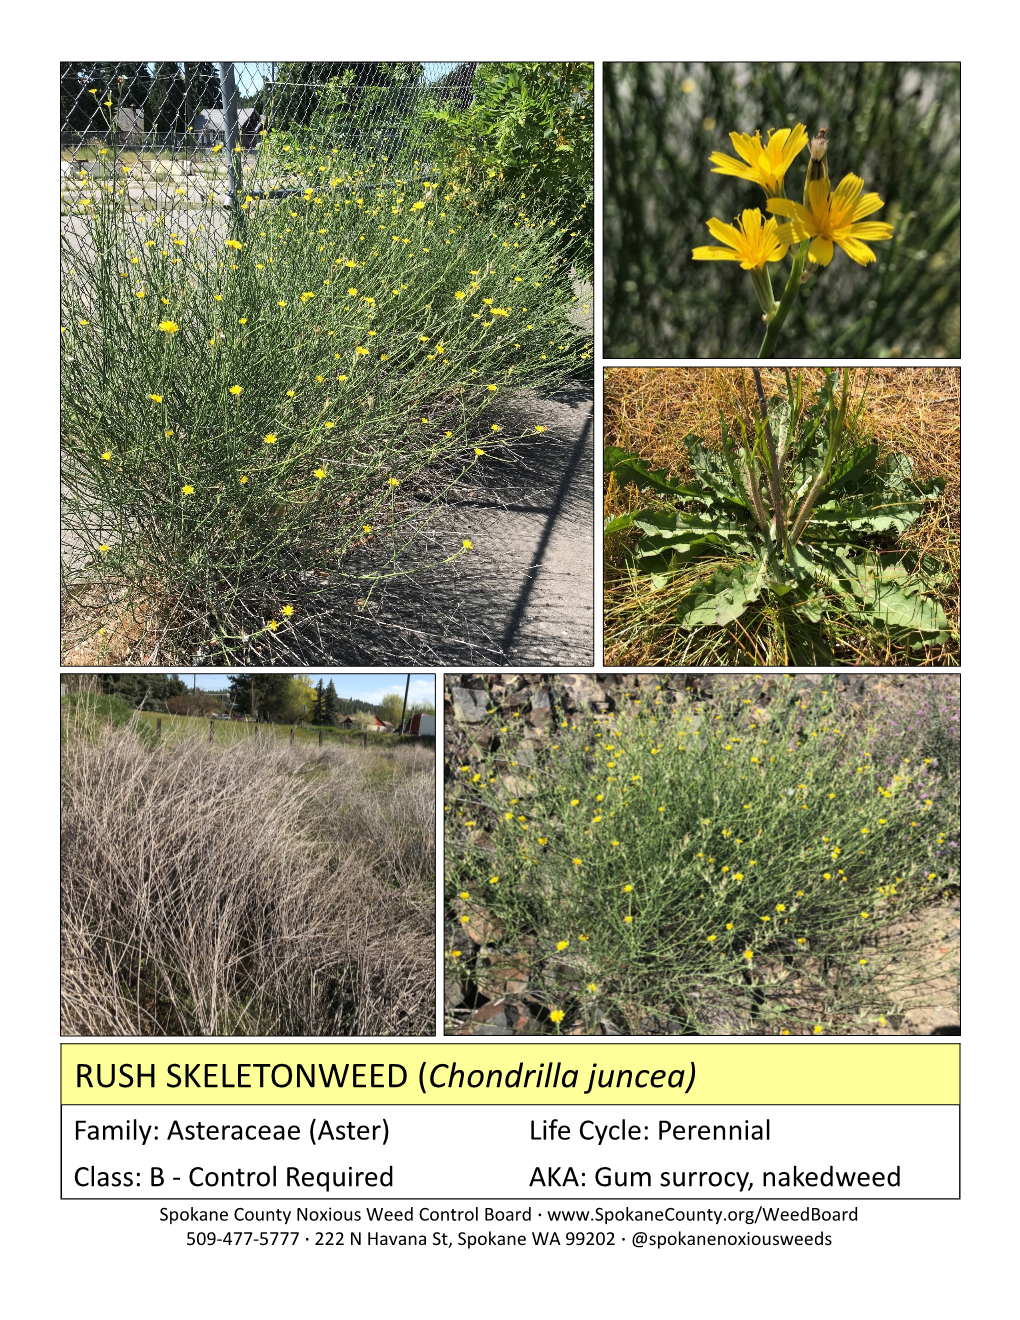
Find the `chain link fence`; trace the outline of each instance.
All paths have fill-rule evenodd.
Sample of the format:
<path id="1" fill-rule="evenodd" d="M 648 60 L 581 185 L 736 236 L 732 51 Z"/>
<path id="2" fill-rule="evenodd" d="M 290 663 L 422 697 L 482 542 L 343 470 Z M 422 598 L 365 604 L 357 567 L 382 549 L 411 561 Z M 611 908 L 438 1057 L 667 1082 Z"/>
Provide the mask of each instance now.
<path id="1" fill-rule="evenodd" d="M 243 206 L 259 199 L 297 194 L 326 174 L 372 184 L 392 177 L 429 178 L 435 111 L 463 109 L 470 103 L 476 64 L 423 62 L 124 63 L 67 61 L 61 64 L 61 197 L 63 213 L 71 216 L 96 203 L 98 191 L 125 183 L 132 208 L 167 215 L 202 208 Z"/>

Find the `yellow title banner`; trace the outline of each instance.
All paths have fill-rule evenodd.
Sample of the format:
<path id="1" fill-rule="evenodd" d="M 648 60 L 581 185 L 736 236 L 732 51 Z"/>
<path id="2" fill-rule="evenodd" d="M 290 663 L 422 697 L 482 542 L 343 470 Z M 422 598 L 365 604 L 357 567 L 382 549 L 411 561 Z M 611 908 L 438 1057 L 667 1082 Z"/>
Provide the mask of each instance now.
<path id="1" fill-rule="evenodd" d="M 62 1046 L 62 1104 L 203 1104 L 488 1105 L 497 1104 L 959 1104 L 960 1052 L 956 1044 L 803 1043 L 680 1044 L 590 1043 L 548 1040 L 541 1043 L 401 1044 L 67 1044 Z"/>

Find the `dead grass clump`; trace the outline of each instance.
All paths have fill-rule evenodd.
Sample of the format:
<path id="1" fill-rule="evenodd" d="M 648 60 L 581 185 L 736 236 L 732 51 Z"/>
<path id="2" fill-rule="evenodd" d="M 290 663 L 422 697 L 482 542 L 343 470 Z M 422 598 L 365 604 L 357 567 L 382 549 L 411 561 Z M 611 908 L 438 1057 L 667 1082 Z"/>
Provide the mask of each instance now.
<path id="1" fill-rule="evenodd" d="M 424 748 L 332 749 L 304 756 L 270 735 L 217 747 L 195 739 L 147 748 L 131 727 L 116 730 L 78 719 L 66 731 L 63 748 L 62 885 L 62 1032 L 83 1035 L 306 1036 L 424 1034 L 433 1031 L 434 942 L 432 904 L 434 867 L 433 758 Z"/>

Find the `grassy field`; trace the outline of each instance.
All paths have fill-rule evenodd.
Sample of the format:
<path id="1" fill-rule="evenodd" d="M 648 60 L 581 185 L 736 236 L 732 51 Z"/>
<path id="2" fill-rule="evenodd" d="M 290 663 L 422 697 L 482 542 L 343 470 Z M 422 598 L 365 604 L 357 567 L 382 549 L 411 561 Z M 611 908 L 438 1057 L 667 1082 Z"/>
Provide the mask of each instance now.
<path id="1" fill-rule="evenodd" d="M 536 746 L 511 716 L 489 732 L 488 750 L 449 767 L 446 818 L 447 967 L 471 1003 L 528 995 L 529 1030 L 600 1034 L 847 1034 L 875 1032 L 923 1000 L 930 975 L 909 952 L 923 915 L 953 900 L 959 883 L 959 688 L 956 679 L 913 676 L 902 687 L 879 683 L 854 701 L 829 681 L 809 689 L 779 677 L 764 696 L 760 677 L 717 677 L 711 702 L 680 694 L 670 705 L 653 688 L 607 717 L 566 720 Z"/>
<path id="2" fill-rule="evenodd" d="M 164 738 L 156 740 L 152 717 L 111 723 L 100 703 L 62 703 L 62 845 L 61 849 L 62 1031 L 70 1035 L 217 1036 L 428 1035 L 434 1022 L 434 754 L 430 746 L 334 739 L 321 750 L 306 737 L 289 744 L 288 730 L 218 723 L 216 744 L 201 736 L 207 720 L 164 718 Z"/>
<path id="3" fill-rule="evenodd" d="M 269 736 L 289 742 L 293 731 L 295 746 L 306 748 L 318 746 L 320 729 L 314 726 L 245 723 L 235 720 L 215 719 L 214 740 L 215 744 L 229 744 L 252 738 Z M 137 713 L 138 720 L 155 731 L 158 720 L 161 724 L 161 736 L 169 741 L 183 738 L 209 738 L 210 717 L 163 715 L 143 711 Z M 323 746 L 364 748 L 364 741 L 359 731 L 322 727 Z M 369 751 L 377 740 L 388 749 L 401 745 L 411 745 L 423 742 L 418 736 L 368 733 Z"/>
<path id="4" fill-rule="evenodd" d="M 864 400 L 854 443 L 867 439 L 878 445 L 880 459 L 896 453 L 909 457 L 916 481 L 944 480 L 944 492 L 898 539 L 882 541 L 882 554 L 932 556 L 945 568 L 945 580 L 935 594 L 950 623 L 950 639 L 912 650 L 877 630 L 838 626 L 826 637 L 837 655 L 833 663 L 937 665 L 959 663 L 960 573 L 960 374 L 957 368 L 883 368 L 851 370 L 853 398 Z M 721 450 L 721 418 L 739 411 L 738 402 L 754 391 L 749 372 L 736 368 L 611 368 L 604 372 L 605 444 L 630 450 L 679 481 L 690 481 L 692 474 L 684 436 L 699 435 L 715 453 Z M 655 592 L 627 565 L 634 533 L 607 535 L 605 549 L 605 663 L 613 665 L 762 664 L 758 643 L 763 634 L 781 629 L 781 621 L 765 619 L 763 628 L 748 624 L 748 615 L 730 627 L 722 648 L 725 654 L 702 660 L 690 654 L 691 634 L 676 625 L 677 592 L 687 588 L 677 576 L 677 587 Z M 649 492 L 618 484 L 610 474 L 603 492 L 606 521 L 650 502 Z M 763 372 L 764 391 L 770 399 L 785 388 L 780 371 Z M 824 375 L 820 367 L 802 371 L 805 393 L 818 388 Z M 770 663 L 794 663 L 776 654 Z"/>

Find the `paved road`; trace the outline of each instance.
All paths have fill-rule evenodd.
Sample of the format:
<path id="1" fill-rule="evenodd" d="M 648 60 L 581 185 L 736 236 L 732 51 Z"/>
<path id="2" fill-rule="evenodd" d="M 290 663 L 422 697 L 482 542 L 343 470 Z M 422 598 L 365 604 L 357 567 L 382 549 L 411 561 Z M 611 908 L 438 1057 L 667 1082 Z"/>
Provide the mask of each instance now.
<path id="1" fill-rule="evenodd" d="M 593 499 L 593 390 L 590 382 L 573 382 L 550 396 L 529 395 L 517 402 L 505 422 L 509 432 L 515 417 L 522 432 L 542 424 L 547 430 L 513 446 L 511 464 L 479 465 L 476 481 L 457 488 L 418 546 L 423 559 L 432 561 L 454 551 L 465 538 L 476 548 L 453 563 L 386 584 L 375 592 L 368 608 L 358 609 L 352 592 L 346 589 L 334 600 L 329 628 L 320 622 L 313 646 L 330 652 L 315 658 L 345 664 L 402 664 L 584 666 L 594 664 Z"/>

